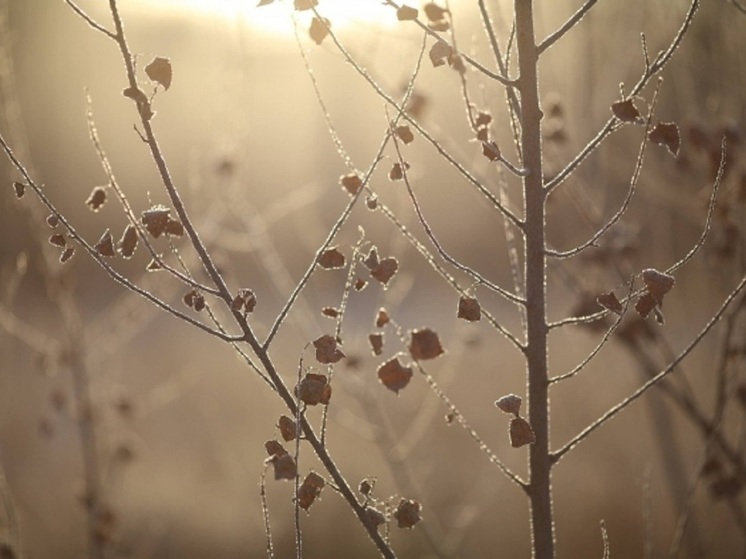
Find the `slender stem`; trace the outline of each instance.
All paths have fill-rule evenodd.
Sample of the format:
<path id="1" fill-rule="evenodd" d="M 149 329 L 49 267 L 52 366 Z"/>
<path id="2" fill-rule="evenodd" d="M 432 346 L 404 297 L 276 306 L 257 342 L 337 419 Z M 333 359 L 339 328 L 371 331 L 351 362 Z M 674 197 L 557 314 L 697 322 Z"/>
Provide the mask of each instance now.
<path id="1" fill-rule="evenodd" d="M 535 559 L 554 559 L 554 530 L 551 493 L 549 442 L 549 389 L 547 358 L 547 341 L 548 329 L 545 310 L 546 297 L 545 210 L 546 195 L 542 181 L 541 119 L 538 90 L 538 52 L 535 42 L 532 0 L 515 0 L 518 58 L 520 74 L 519 83 L 522 111 L 522 150 L 524 157 L 524 167 L 529 171 L 523 180 L 525 212 L 525 285 L 526 309 L 529 418 L 536 440 L 529 450 L 529 494 L 531 511 L 532 555 Z"/>

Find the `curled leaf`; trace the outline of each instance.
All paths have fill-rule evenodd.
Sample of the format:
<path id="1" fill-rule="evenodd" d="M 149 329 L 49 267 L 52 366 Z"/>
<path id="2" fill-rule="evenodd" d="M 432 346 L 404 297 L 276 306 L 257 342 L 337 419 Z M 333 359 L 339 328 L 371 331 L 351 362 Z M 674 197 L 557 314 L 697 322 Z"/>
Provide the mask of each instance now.
<path id="1" fill-rule="evenodd" d="M 366 518 L 366 524 L 374 529 L 386 522 L 385 516 L 379 511 L 372 507 L 368 506 L 365 508 Z"/>
<path id="2" fill-rule="evenodd" d="M 325 405 L 329 403 L 332 391 L 331 387 L 328 383 L 328 378 L 324 375 L 311 373 L 307 373 L 294 390 L 296 396 L 307 405 L 316 405 L 320 404 Z"/>
<path id="3" fill-rule="evenodd" d="M 319 363 L 324 364 L 329 364 L 336 363 L 346 355 L 337 347 L 338 343 L 337 339 L 330 335 L 323 335 L 314 341 L 313 344 L 316 349 L 316 358 Z"/>
<path id="4" fill-rule="evenodd" d="M 158 205 L 142 212 L 141 221 L 149 233 L 155 238 L 159 238 L 165 231 L 171 220 L 170 215 L 170 210 L 164 206 Z"/>
<path id="5" fill-rule="evenodd" d="M 429 57 L 434 68 L 445 65 L 446 63 L 453 54 L 453 47 L 444 41 L 438 40 L 440 41 L 435 42 L 429 51 Z"/>
<path id="6" fill-rule="evenodd" d="M 74 247 L 67 247 L 62 253 L 60 256 L 60 263 L 64 263 L 68 261 L 74 255 L 75 249 Z"/>
<path id="7" fill-rule="evenodd" d="M 292 455 L 287 453 L 279 456 L 275 455 L 269 459 L 274 468 L 274 474 L 275 480 L 294 480 L 297 476 L 297 465 Z"/>
<path id="8" fill-rule="evenodd" d="M 379 333 L 373 333 L 368 335 L 369 341 L 373 351 L 374 355 L 379 355 L 382 353 L 383 343 L 383 334 Z"/>
<path id="9" fill-rule="evenodd" d="M 322 312 L 322 315 L 332 318 L 336 318 L 340 315 L 340 311 L 336 308 L 332 307 L 324 307 L 321 312 Z"/>
<path id="10" fill-rule="evenodd" d="M 410 168 L 410 164 L 406 162 L 403 163 L 403 167 L 401 163 L 397 162 L 392 167 L 389 173 L 389 179 L 393 181 L 401 180 L 404 176 L 404 172 Z"/>
<path id="11" fill-rule="evenodd" d="M 506 413 L 513 414 L 516 416 L 520 416 L 520 410 L 522 399 L 518 396 L 514 394 L 509 394 L 502 397 L 495 401 L 495 405 L 502 411 Z"/>
<path id="12" fill-rule="evenodd" d="M 110 231 L 107 229 L 101 237 L 94 247 L 98 254 L 105 257 L 112 257 L 115 255 L 115 251 L 112 237 Z"/>
<path id="13" fill-rule="evenodd" d="M 135 251 L 138 240 L 138 235 L 136 227 L 130 223 L 126 228 L 118 244 L 120 254 L 126 259 L 131 258 Z"/>
<path id="14" fill-rule="evenodd" d="M 402 499 L 401 500 L 393 516 L 397 519 L 398 528 L 413 528 L 421 519 L 420 515 L 421 505 L 417 501 Z"/>
<path id="15" fill-rule="evenodd" d="M 482 151 L 483 155 L 493 162 L 501 159 L 501 153 L 499 147 L 495 141 L 490 141 L 488 142 L 482 142 Z"/>
<path id="16" fill-rule="evenodd" d="M 529 423 L 524 419 L 520 417 L 516 417 L 511 420 L 509 434 L 510 432 L 510 438 L 511 446 L 515 448 L 521 447 L 527 444 L 533 444 L 536 439 L 533 431 Z"/>
<path id="17" fill-rule="evenodd" d="M 23 197 L 25 193 L 26 185 L 23 183 L 17 181 L 13 183 L 13 187 L 15 192 L 16 197 L 20 199 L 21 198 Z"/>
<path id="18" fill-rule="evenodd" d="M 660 122 L 650 132 L 648 136 L 651 142 L 665 146 L 674 157 L 678 155 L 680 144 L 680 138 L 678 126 L 674 123 L 666 123 Z"/>
<path id="19" fill-rule="evenodd" d="M 173 73 L 169 58 L 157 57 L 145 67 L 145 72 L 150 80 L 162 86 L 166 90 L 168 90 L 172 82 Z"/>
<path id="20" fill-rule="evenodd" d="M 387 311 L 383 307 L 378 311 L 375 323 L 376 327 L 380 328 L 387 324 L 390 320 L 390 317 Z"/>
<path id="21" fill-rule="evenodd" d="M 608 293 L 603 293 L 598 296 L 596 300 L 602 307 L 618 315 L 622 313 L 623 307 L 621 303 L 613 291 Z"/>
<path id="22" fill-rule="evenodd" d="M 52 234 L 48 240 L 50 244 L 62 248 L 66 246 L 67 242 L 66 237 L 62 234 Z"/>
<path id="23" fill-rule="evenodd" d="M 642 271 L 642 277 L 646 287 L 647 291 L 654 299 L 659 306 L 662 305 L 664 295 L 668 293 L 673 287 L 675 283 L 675 278 L 672 276 L 654 269 L 646 269 Z"/>

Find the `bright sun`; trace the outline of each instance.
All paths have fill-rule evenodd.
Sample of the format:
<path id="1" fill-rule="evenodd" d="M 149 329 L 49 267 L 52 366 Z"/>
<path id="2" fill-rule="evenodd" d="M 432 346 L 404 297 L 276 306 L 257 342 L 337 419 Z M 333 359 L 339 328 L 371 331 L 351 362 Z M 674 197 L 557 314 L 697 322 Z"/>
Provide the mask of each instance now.
<path id="1" fill-rule="evenodd" d="M 266 5 L 258 6 L 260 0 L 173 0 L 179 7 L 206 15 L 223 17 L 243 22 L 258 31 L 291 37 L 293 33 L 293 26 L 291 17 L 293 10 L 293 0 L 278 0 Z M 396 23 L 395 10 L 389 6 L 385 6 L 381 0 L 320 0 L 317 9 L 320 15 L 330 20 L 333 28 L 341 31 L 354 25 L 387 27 Z M 313 16 L 313 11 L 295 11 L 298 23 L 302 26 L 307 26 Z"/>

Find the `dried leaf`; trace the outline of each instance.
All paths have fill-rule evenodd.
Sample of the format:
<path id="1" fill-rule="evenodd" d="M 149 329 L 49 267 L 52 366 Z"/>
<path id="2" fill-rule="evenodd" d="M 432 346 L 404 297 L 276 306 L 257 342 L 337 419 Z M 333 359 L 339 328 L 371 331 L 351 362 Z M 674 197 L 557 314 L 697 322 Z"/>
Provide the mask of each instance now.
<path id="1" fill-rule="evenodd" d="M 340 311 L 336 308 L 332 307 L 324 307 L 321 312 L 322 312 L 322 315 L 332 318 L 336 318 L 340 315 Z"/>
<path id="2" fill-rule="evenodd" d="M 623 312 L 623 307 L 621 303 L 613 291 L 608 293 L 603 293 L 598 296 L 596 300 L 602 307 L 606 309 L 619 315 Z"/>
<path id="3" fill-rule="evenodd" d="M 649 293 L 646 293 L 639 297 L 635 305 L 635 309 L 642 318 L 646 318 L 648 315 L 657 305 L 655 298 Z"/>
<path id="4" fill-rule="evenodd" d="M 294 7 L 296 11 L 302 11 L 309 10 L 313 8 L 318 5 L 318 0 L 294 0 Z"/>
<path id="5" fill-rule="evenodd" d="M 372 270 L 379 266 L 379 260 L 377 251 L 376 247 L 372 247 L 368 254 L 368 256 L 363 260 L 363 264 L 370 270 Z"/>
<path id="6" fill-rule="evenodd" d="M 423 7 L 425 13 L 428 20 L 432 22 L 436 22 L 445 19 L 445 15 L 450 12 L 448 10 L 439 6 L 433 2 L 430 2 Z"/>
<path id="7" fill-rule="evenodd" d="M 94 188 L 86 201 L 86 203 L 92 211 L 96 212 L 105 204 L 107 196 L 105 188 L 101 186 L 98 186 Z"/>
<path id="8" fill-rule="evenodd" d="M 184 228 L 182 224 L 179 220 L 173 219 L 169 217 L 164 229 L 164 233 L 170 236 L 175 236 L 179 237 L 184 235 Z"/>
<path id="9" fill-rule="evenodd" d="M 309 508 L 320 494 L 325 484 L 324 478 L 314 472 L 310 472 L 304 480 L 298 491 L 298 502 L 300 507 L 307 511 Z"/>
<path id="10" fill-rule="evenodd" d="M 146 227 L 147 231 L 155 238 L 159 238 L 165 231 L 168 225 L 171 220 L 170 215 L 170 209 L 160 205 L 151 208 L 142 212 L 141 219 L 142 224 Z"/>
<path id="11" fill-rule="evenodd" d="M 422 329 L 411 331 L 411 340 L 408 348 L 413 359 L 417 361 L 422 360 L 426 360 L 435 358 L 444 352 L 439 340 L 438 334 L 429 328 Z"/>
<path id="12" fill-rule="evenodd" d="M 297 476 L 297 466 L 294 457 L 287 453 L 280 456 L 275 455 L 270 460 L 274 467 L 274 474 L 275 480 L 294 480 Z"/>
<path id="13" fill-rule="evenodd" d="M 397 17 L 399 21 L 409 21 L 417 19 L 418 15 L 418 10 L 414 8 L 405 5 L 401 5 L 397 10 Z"/>
<path id="14" fill-rule="evenodd" d="M 378 200 L 377 195 L 373 194 L 366 198 L 366 207 L 370 210 L 372 211 L 377 209 L 378 205 Z"/>
<path id="15" fill-rule="evenodd" d="M 363 181 L 359 175 L 355 173 L 350 174 L 341 176 L 340 181 L 341 185 L 352 195 L 357 194 L 363 185 Z"/>
<path id="16" fill-rule="evenodd" d="M 15 192 L 16 197 L 19 199 L 23 197 L 25 193 L 26 186 L 24 183 L 18 182 L 17 181 L 13 183 L 13 187 Z"/>
<path id="17" fill-rule="evenodd" d="M 115 251 L 112 237 L 110 231 L 107 229 L 101 237 L 94 247 L 99 255 L 106 257 L 111 257 L 115 256 Z"/>
<path id="18" fill-rule="evenodd" d="M 360 483 L 358 487 L 358 491 L 363 495 L 367 496 L 371 494 L 373 487 L 374 483 L 373 483 L 367 479 L 363 479 Z"/>
<path id="19" fill-rule="evenodd" d="M 620 120 L 624 122 L 636 122 L 642 117 L 631 98 L 625 100 L 616 102 L 612 104 L 611 109 L 614 115 Z"/>
<path id="20" fill-rule="evenodd" d="M 288 453 L 281 443 L 276 440 L 265 441 L 265 449 L 269 457 L 276 456 L 280 456 L 284 455 Z"/>
<path id="21" fill-rule="evenodd" d="M 260 0 L 258 4 L 257 3 L 257 7 L 268 5 L 274 2 L 276 0 Z"/>
<path id="22" fill-rule="evenodd" d="M 495 141 L 488 142 L 482 142 L 483 155 L 493 162 L 501 159 L 501 153 L 499 147 Z"/>
<path id="23" fill-rule="evenodd" d="M 337 339 L 330 335 L 323 335 L 314 341 L 313 344 L 316 349 L 316 358 L 319 363 L 324 364 L 329 364 L 336 363 L 346 355 L 337 347 L 338 342 Z"/>
<path id="24" fill-rule="evenodd" d="M 405 144 L 409 144 L 414 140 L 414 136 L 409 126 L 407 125 L 402 125 L 395 128 L 394 132 L 399 139 Z"/>
<path id="25" fill-rule="evenodd" d="M 458 312 L 457 317 L 471 322 L 479 321 L 481 317 L 481 306 L 476 298 L 463 296 L 459 299 Z"/>
<path id="26" fill-rule="evenodd" d="M 401 180 L 404 176 L 404 172 L 410 168 L 410 164 L 405 161 L 402 167 L 402 163 L 396 162 L 392 167 L 389 173 L 389 179 L 393 181 Z"/>
<path id="27" fill-rule="evenodd" d="M 379 264 L 370 271 L 372 277 L 386 286 L 390 280 L 396 273 L 398 269 L 398 261 L 393 257 L 387 257 L 379 262 Z"/>
<path id="28" fill-rule="evenodd" d="M 311 22 L 309 33 L 310 38 L 319 46 L 322 42 L 328 36 L 331 23 L 328 19 L 322 18 L 314 17 Z"/>
<path id="29" fill-rule="evenodd" d="M 502 397 L 495 401 L 495 405 L 502 411 L 506 413 L 513 414 L 516 416 L 520 416 L 520 410 L 522 399 L 518 396 L 514 394 L 510 394 Z"/>
<path id="30" fill-rule="evenodd" d="M 284 441 L 288 442 L 294 440 L 297 435 L 297 429 L 296 422 L 291 418 L 283 414 L 279 419 L 278 426 L 282 437 Z"/>
<path id="31" fill-rule="evenodd" d="M 521 447 L 525 445 L 534 443 L 536 439 L 533 431 L 529 423 L 524 419 L 520 417 L 516 417 L 510 421 L 510 438 L 511 446 L 515 448 Z"/>
<path id="32" fill-rule="evenodd" d="M 373 351 L 374 355 L 379 355 L 382 353 L 383 343 L 383 334 L 379 333 L 373 333 L 368 335 L 369 341 Z"/>
<path id="33" fill-rule="evenodd" d="M 678 126 L 674 123 L 666 123 L 660 122 L 650 132 L 648 136 L 651 141 L 659 145 L 664 145 L 675 158 L 678 154 L 680 145 L 680 138 Z"/>
<path id="34" fill-rule="evenodd" d="M 444 66 L 453 53 L 453 49 L 447 42 L 438 40 L 440 41 L 435 42 L 429 51 L 429 57 L 433 66 L 434 67 Z"/>
<path id="35" fill-rule="evenodd" d="M 367 519 L 366 523 L 371 527 L 375 529 L 386 522 L 385 516 L 381 512 L 374 508 L 367 506 L 365 509 Z"/>
<path id="36" fill-rule="evenodd" d="M 321 267 L 325 269 L 338 269 L 344 267 L 346 262 L 344 254 L 339 251 L 335 246 L 323 252 L 318 258 L 318 262 Z"/>
<path id="37" fill-rule="evenodd" d="M 307 373 L 294 390 L 296 396 L 307 405 L 316 405 L 320 404 L 325 405 L 329 403 L 332 391 L 331 387 L 328 383 L 328 378 L 324 375 L 311 373 Z"/>
<path id="38" fill-rule="evenodd" d="M 490 113 L 486 112 L 479 112 L 475 120 L 475 127 L 481 127 L 489 125 L 492 121 L 492 117 Z"/>
<path id="39" fill-rule="evenodd" d="M 46 218 L 46 222 L 49 227 L 53 229 L 57 227 L 60 221 L 59 216 L 56 214 L 51 214 Z"/>
<path id="40" fill-rule="evenodd" d="M 185 294 L 183 297 L 183 301 L 185 305 L 199 312 L 204 309 L 205 305 L 205 301 L 203 295 L 194 289 Z"/>
<path id="41" fill-rule="evenodd" d="M 675 278 L 671 275 L 660 272 L 654 269 L 646 269 L 642 271 L 642 277 L 646 287 L 647 291 L 654 299 L 659 306 L 662 305 L 664 295 L 668 293 L 673 287 L 675 283 Z"/>
<path id="42" fill-rule="evenodd" d="M 128 259 L 132 257 L 135 251 L 138 241 L 138 235 L 136 227 L 130 223 L 126 228 L 118 244 L 120 254 L 126 259 Z"/>
<path id="43" fill-rule="evenodd" d="M 360 291 L 365 288 L 366 284 L 367 286 L 367 281 L 360 278 L 358 278 L 355 283 L 354 285 L 354 289 L 359 292 Z"/>
<path id="44" fill-rule="evenodd" d="M 375 323 L 376 327 L 380 328 L 387 324 L 390 320 L 390 316 L 384 308 L 382 308 L 378 311 Z"/>
<path id="45" fill-rule="evenodd" d="M 62 248 L 66 246 L 67 242 L 65 236 L 62 234 L 54 234 L 48 239 L 49 243 L 55 246 Z"/>
<path id="46" fill-rule="evenodd" d="M 399 528 L 413 528 L 421 519 L 420 515 L 421 505 L 417 501 L 411 500 L 401 499 L 396 511 L 394 513 Z"/>
<path id="47" fill-rule="evenodd" d="M 75 249 L 74 247 L 67 247 L 62 253 L 59 259 L 60 263 L 64 263 L 68 261 L 74 255 Z"/>
<path id="48" fill-rule="evenodd" d="M 156 259 L 152 259 L 147 266 L 146 269 L 149 272 L 157 271 L 162 269 L 161 265 Z"/>
<path id="49" fill-rule="evenodd" d="M 166 90 L 168 90 L 172 82 L 173 73 L 169 58 L 157 57 L 145 67 L 145 72 L 149 79 L 161 85 Z"/>
<path id="50" fill-rule="evenodd" d="M 379 367 L 377 373 L 380 380 L 387 388 L 397 393 L 402 389 L 406 387 L 410 381 L 413 374 L 412 369 L 407 367 L 403 367 L 397 358 L 393 358 Z"/>

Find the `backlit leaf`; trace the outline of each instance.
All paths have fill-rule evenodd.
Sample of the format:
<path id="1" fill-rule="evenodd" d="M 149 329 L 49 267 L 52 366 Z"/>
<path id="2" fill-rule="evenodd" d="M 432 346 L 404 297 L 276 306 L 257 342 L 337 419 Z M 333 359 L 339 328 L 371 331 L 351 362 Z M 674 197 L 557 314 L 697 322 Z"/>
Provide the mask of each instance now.
<path id="1" fill-rule="evenodd" d="M 619 101 L 612 104 L 611 109 L 614 115 L 620 120 L 624 122 L 637 122 L 641 117 L 641 116 L 632 99 L 627 99 L 625 100 Z"/>
<path id="2" fill-rule="evenodd" d="M 314 341 L 313 344 L 316 349 L 316 358 L 319 363 L 324 364 L 329 364 L 336 363 L 346 355 L 337 347 L 338 342 L 332 335 L 323 335 Z"/>
<path id="3" fill-rule="evenodd" d="M 130 223 L 126 228 L 118 244 L 120 254 L 127 259 L 132 257 L 135 251 L 138 241 L 138 235 L 136 227 Z"/>
<path id="4" fill-rule="evenodd" d="M 401 365 L 398 358 L 393 358 L 380 366 L 377 372 L 380 381 L 389 389 L 397 393 L 402 389 L 406 387 L 410 381 L 413 374 L 412 369 Z"/>
<path id="5" fill-rule="evenodd" d="M 101 237 L 94 247 L 98 254 L 105 257 L 112 257 L 115 255 L 115 251 L 112 237 L 110 231 L 107 229 Z"/>
<path id="6" fill-rule="evenodd" d="M 429 51 L 429 57 L 434 68 L 435 67 L 444 66 L 453 53 L 453 49 L 449 44 L 444 41 L 436 41 Z"/>
<path id="7" fill-rule="evenodd" d="M 500 397 L 495 403 L 496 407 L 498 407 L 501 411 L 518 416 L 520 415 L 520 410 L 522 399 L 518 396 L 514 394 L 510 394 Z"/>
<path id="8" fill-rule="evenodd" d="M 680 144 L 680 138 L 678 126 L 674 123 L 666 123 L 660 122 L 650 132 L 648 136 L 651 141 L 659 145 L 664 145 L 674 157 L 678 155 Z"/>
<path id="9" fill-rule="evenodd" d="M 320 494 L 325 484 L 324 478 L 314 472 L 310 472 L 304 480 L 298 491 L 298 500 L 299 506 L 305 510 L 309 508 Z"/>
<path id="10" fill-rule="evenodd" d="M 105 204 L 107 196 L 104 187 L 98 186 L 94 188 L 86 201 L 86 203 L 92 211 L 96 212 Z"/>
<path id="11" fill-rule="evenodd" d="M 383 334 L 379 333 L 373 333 L 368 335 L 369 341 L 373 351 L 374 355 L 379 355 L 382 353 L 383 343 Z"/>
<path id="12" fill-rule="evenodd" d="M 352 195 L 357 194 L 363 184 L 361 177 L 355 173 L 350 174 L 341 176 L 340 181 L 341 185 Z"/>
<path id="13" fill-rule="evenodd" d="M 328 19 L 322 18 L 314 17 L 311 22 L 309 33 L 310 38 L 319 46 L 322 42 L 328 36 L 331 23 Z"/>
<path id="14" fill-rule="evenodd" d="M 510 437 L 511 446 L 515 448 L 521 447 L 527 444 L 531 444 L 535 442 L 535 435 L 529 423 L 524 419 L 520 417 L 516 417 L 511 420 L 509 433 Z"/>
<path id="15" fill-rule="evenodd" d="M 169 58 L 157 57 L 145 67 L 145 72 L 149 79 L 162 86 L 166 90 L 168 90 L 172 82 L 173 73 Z"/>
<path id="16" fill-rule="evenodd" d="M 328 383 L 328 378 L 324 375 L 311 373 L 307 373 L 294 390 L 295 395 L 306 404 L 311 406 L 320 404 L 325 405 L 329 403 L 332 391 L 331 387 Z"/>
<path id="17" fill-rule="evenodd" d="M 339 251 L 335 246 L 326 250 L 318 257 L 318 262 L 321 267 L 325 269 L 338 269 L 344 267 L 346 261 L 344 254 Z"/>
<path id="18" fill-rule="evenodd" d="M 288 442 L 294 440 L 297 435 L 297 431 L 296 422 L 292 419 L 286 415 L 282 415 L 279 420 L 278 425 L 281 435 L 284 441 Z"/>
<path id="19" fill-rule="evenodd" d="M 444 352 L 439 339 L 438 334 L 429 328 L 422 329 L 411 331 L 411 339 L 409 349 L 411 355 L 416 361 L 432 359 L 437 357 Z"/>
<path id="20" fill-rule="evenodd" d="M 420 515 L 421 505 L 417 501 L 402 499 L 401 500 L 393 516 L 397 519 L 398 528 L 413 528 L 421 519 Z"/>
<path id="21" fill-rule="evenodd" d="M 458 313 L 457 317 L 469 321 L 479 321 L 481 317 L 481 308 L 477 299 L 472 297 L 464 297 L 459 298 Z"/>
<path id="22" fill-rule="evenodd" d="M 414 8 L 405 5 L 401 5 L 397 10 L 397 17 L 399 21 L 406 21 L 415 20 L 418 15 L 418 10 Z"/>
<path id="23" fill-rule="evenodd" d="M 623 310 L 623 306 L 613 291 L 608 293 L 603 293 L 598 296 L 596 300 L 602 307 L 608 310 L 617 314 L 621 314 Z"/>

